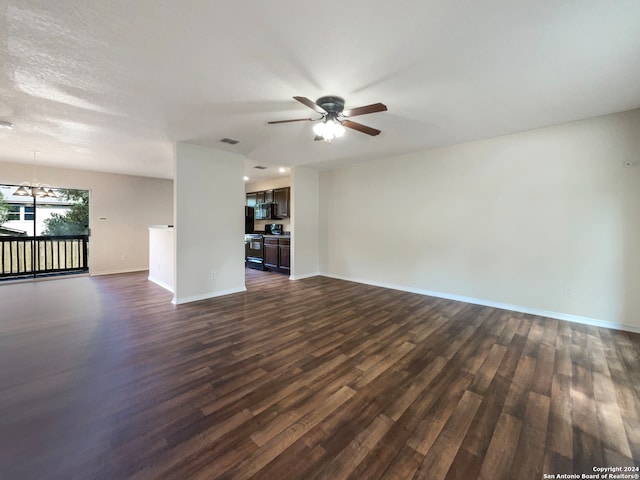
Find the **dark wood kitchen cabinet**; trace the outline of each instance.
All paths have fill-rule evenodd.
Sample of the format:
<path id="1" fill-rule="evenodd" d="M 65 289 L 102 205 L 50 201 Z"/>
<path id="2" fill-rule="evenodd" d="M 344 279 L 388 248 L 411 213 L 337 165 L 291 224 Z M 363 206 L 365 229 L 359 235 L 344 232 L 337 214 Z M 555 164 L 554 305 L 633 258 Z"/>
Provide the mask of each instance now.
<path id="1" fill-rule="evenodd" d="M 279 249 L 278 240 L 276 239 L 264 238 L 264 265 L 269 269 L 277 270 L 279 267 Z"/>
<path id="2" fill-rule="evenodd" d="M 290 196 L 290 187 L 283 188 L 273 189 L 273 195 L 274 201 L 277 206 L 277 213 L 279 217 L 288 217 L 290 214 L 289 210 Z"/>
<path id="3" fill-rule="evenodd" d="M 267 270 L 283 273 L 290 273 L 290 237 L 266 236 L 264 238 L 264 265 Z"/>
<path id="4" fill-rule="evenodd" d="M 246 206 L 255 207 L 260 204 L 265 203 L 275 203 L 277 206 L 277 217 L 282 218 L 286 218 L 290 216 L 290 186 L 268 190 L 246 193 Z"/>
<path id="5" fill-rule="evenodd" d="M 285 239 L 283 238 L 279 240 L 279 269 L 285 273 L 289 274 L 290 270 L 290 238 Z"/>

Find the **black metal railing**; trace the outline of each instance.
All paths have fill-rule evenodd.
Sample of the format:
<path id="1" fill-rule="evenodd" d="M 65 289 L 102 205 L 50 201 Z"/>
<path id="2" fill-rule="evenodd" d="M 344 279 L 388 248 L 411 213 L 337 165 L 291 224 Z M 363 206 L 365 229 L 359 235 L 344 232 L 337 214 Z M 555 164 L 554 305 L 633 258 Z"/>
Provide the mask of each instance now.
<path id="1" fill-rule="evenodd" d="M 63 236 L 38 236 L 34 237 L 16 236 L 0 236 L 0 278 L 34 276 L 45 274 L 49 274 L 69 272 L 88 272 L 88 235 L 65 235 Z"/>

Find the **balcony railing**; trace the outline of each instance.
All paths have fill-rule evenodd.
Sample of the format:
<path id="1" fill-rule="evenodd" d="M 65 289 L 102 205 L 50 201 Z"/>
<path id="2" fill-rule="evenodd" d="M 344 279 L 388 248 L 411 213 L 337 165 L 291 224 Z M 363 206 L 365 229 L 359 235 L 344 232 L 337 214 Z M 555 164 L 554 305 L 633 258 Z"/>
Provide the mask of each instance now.
<path id="1" fill-rule="evenodd" d="M 35 237 L 13 236 L 0 236 L 0 278 L 34 276 L 45 274 L 50 274 L 70 272 L 88 272 L 88 235 L 67 235 L 65 236 L 39 236 Z"/>

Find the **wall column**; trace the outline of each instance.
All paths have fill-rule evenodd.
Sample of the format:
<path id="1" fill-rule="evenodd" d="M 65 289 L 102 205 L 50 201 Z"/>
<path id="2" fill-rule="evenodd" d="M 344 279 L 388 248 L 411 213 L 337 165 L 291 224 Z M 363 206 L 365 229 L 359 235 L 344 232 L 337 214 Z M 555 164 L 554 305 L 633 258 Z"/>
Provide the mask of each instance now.
<path id="1" fill-rule="evenodd" d="M 244 218 L 243 207 L 245 199 L 243 178 L 244 156 L 179 142 L 176 147 L 176 158 L 174 188 L 175 240 L 175 290 L 173 303 L 180 304 L 247 290 L 244 281 Z"/>

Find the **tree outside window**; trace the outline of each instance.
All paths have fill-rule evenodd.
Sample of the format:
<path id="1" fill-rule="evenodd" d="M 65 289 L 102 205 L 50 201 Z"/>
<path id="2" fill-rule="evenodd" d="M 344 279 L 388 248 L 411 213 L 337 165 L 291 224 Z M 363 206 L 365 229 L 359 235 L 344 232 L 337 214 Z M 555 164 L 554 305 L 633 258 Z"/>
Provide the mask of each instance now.
<path id="1" fill-rule="evenodd" d="M 89 192 L 85 190 L 63 189 L 55 189 L 59 198 L 72 202 L 68 211 L 63 214 L 54 213 L 48 218 L 44 220 L 44 228 L 43 235 L 51 236 L 64 235 L 85 235 L 88 233 L 89 217 Z"/>
<path id="2" fill-rule="evenodd" d="M 9 206 L 4 199 L 4 195 L 0 190 L 0 225 L 1 225 L 6 222 L 9 216 Z"/>

